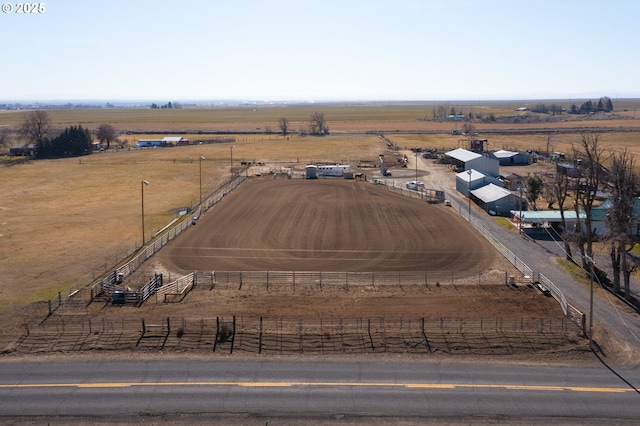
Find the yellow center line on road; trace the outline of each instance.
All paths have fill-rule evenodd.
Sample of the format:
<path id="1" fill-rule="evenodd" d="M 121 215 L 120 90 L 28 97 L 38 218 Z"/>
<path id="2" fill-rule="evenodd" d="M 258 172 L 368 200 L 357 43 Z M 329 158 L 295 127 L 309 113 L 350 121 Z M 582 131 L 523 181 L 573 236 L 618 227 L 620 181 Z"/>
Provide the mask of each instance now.
<path id="1" fill-rule="evenodd" d="M 459 388 L 478 389 L 503 389 L 529 391 L 561 391 L 584 392 L 614 393 L 635 392 L 635 389 L 628 388 L 614 387 L 566 386 L 542 385 L 483 384 L 428 383 L 361 383 L 339 382 L 213 382 L 116 382 L 94 383 L 60 383 L 0 384 L 0 389 L 49 388 L 67 387 L 86 388 L 113 388 L 136 387 L 167 387 L 171 386 L 178 387 L 192 386 L 197 387 L 220 387 L 229 386 L 263 388 L 282 387 L 366 387 L 446 390 Z"/>

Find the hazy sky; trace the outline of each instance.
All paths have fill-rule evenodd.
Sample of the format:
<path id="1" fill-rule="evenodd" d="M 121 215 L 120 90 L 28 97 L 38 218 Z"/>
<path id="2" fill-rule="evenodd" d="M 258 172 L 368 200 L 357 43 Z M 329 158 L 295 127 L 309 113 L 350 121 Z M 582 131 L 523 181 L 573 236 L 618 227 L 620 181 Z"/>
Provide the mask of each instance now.
<path id="1" fill-rule="evenodd" d="M 52 0 L 44 1 L 45 11 L 40 14 L 16 14 L 17 1 L 0 0 L 11 13 L 0 13 L 0 101 L 25 100 L 94 99 L 172 101 L 227 99 L 254 100 L 456 100 L 627 97 L 640 97 L 640 1 L 634 0 L 217 0 L 202 1 L 188 0 Z"/>

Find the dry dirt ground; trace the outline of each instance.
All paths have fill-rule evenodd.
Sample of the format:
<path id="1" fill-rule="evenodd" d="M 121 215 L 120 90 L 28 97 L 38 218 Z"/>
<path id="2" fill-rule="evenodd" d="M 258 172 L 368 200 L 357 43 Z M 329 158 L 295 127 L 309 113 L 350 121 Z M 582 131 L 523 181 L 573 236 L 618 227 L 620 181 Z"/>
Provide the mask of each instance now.
<path id="1" fill-rule="evenodd" d="M 389 191 L 382 186 L 357 180 L 331 179 L 308 180 L 265 177 L 248 179 L 154 257 L 124 283 L 135 287 L 152 273 L 163 273 L 165 282 L 194 270 L 202 271 L 195 289 L 173 304 L 153 296 L 139 307 L 116 307 L 107 301 L 61 308 L 41 326 L 30 328 L 31 334 L 17 347 L 16 354 L 103 350 L 167 351 L 177 353 L 208 353 L 229 350 L 229 339 L 220 339 L 220 320 L 229 331 L 233 316 L 239 320 L 234 353 L 315 354 L 381 351 L 439 354 L 509 356 L 519 359 L 583 360 L 588 353 L 576 327 L 566 321 L 557 303 L 519 279 L 516 287 L 506 285 L 506 277 L 517 271 L 448 206 L 430 204 Z M 251 282 L 252 271 L 271 271 L 272 282 L 278 271 L 297 271 L 301 276 L 294 282 L 267 285 L 258 278 Z M 140 339 L 141 317 L 148 323 L 163 324 L 170 317 L 174 330 L 156 329 L 148 339 Z M 306 271 L 324 271 L 323 278 L 304 279 Z M 216 283 L 212 283 L 210 271 L 216 271 Z M 243 280 L 236 273 L 224 271 L 245 271 Z M 260 347 L 250 342 L 260 340 Z"/>
<path id="2" fill-rule="evenodd" d="M 187 272 L 194 270 L 235 271 L 249 270 L 272 271 L 464 271 L 473 274 L 489 268 L 496 255 L 484 238 L 472 231 L 452 209 L 439 205 L 430 205 L 414 199 L 390 192 L 382 186 L 358 180 L 332 179 L 305 180 L 304 179 L 250 178 L 240 189 L 231 193 L 195 226 L 189 229 L 160 253 L 159 259 L 168 270 Z"/>

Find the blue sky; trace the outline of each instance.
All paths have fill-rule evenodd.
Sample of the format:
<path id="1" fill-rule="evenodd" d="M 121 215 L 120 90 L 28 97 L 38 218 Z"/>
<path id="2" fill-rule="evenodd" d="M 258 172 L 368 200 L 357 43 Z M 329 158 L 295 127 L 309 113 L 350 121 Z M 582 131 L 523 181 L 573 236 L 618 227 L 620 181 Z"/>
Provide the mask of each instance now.
<path id="1" fill-rule="evenodd" d="M 230 99 L 245 100 L 464 100 L 624 97 L 640 97 L 639 15 L 640 1 L 632 0 L 307 0 L 172 0 L 126 0 L 46 1 L 44 14 L 16 14 L 17 1 L 0 0 L 13 6 L 14 12 L 0 14 L 0 101 L 90 99 L 173 101 Z"/>

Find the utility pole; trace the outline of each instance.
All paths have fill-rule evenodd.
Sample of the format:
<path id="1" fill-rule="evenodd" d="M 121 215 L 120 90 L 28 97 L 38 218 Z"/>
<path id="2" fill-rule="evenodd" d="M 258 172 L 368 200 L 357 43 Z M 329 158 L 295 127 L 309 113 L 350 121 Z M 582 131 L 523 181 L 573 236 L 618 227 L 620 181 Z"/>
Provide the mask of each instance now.
<path id="1" fill-rule="evenodd" d="M 590 267 L 590 302 L 589 325 L 589 347 L 592 351 L 594 350 L 593 343 L 593 303 L 594 289 L 593 291 L 594 283 L 594 260 L 590 256 L 586 255 L 586 259 L 589 261 Z"/>
<path id="2" fill-rule="evenodd" d="M 471 180 L 472 170 L 469 170 L 467 171 L 468 175 L 468 190 L 467 194 L 468 200 L 468 217 L 469 223 L 471 220 L 471 199 L 470 188 Z"/>
<path id="3" fill-rule="evenodd" d="M 144 247 L 145 241 L 145 233 L 144 212 L 144 187 L 145 185 L 149 185 L 149 181 L 144 180 L 142 181 L 141 182 L 141 207 L 142 227 L 142 247 Z"/>

